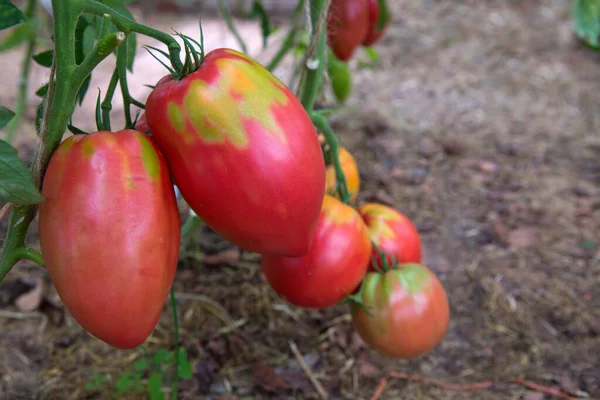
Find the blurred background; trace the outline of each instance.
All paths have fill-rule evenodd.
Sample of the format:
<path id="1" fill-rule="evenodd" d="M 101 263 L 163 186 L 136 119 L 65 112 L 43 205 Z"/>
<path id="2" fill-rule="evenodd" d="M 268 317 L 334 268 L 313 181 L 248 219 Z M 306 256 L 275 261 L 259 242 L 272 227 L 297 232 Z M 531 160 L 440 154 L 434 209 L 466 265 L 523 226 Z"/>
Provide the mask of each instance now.
<path id="1" fill-rule="evenodd" d="M 454 383 L 497 382 L 491 389 L 465 392 L 407 380 L 391 380 L 379 399 L 554 399 L 542 391 L 509 382 L 518 376 L 574 396 L 600 397 L 600 54 L 584 46 L 573 33 L 569 0 L 508 0 L 486 1 L 428 0 L 424 1 L 389 1 L 393 19 L 383 39 L 374 46 L 380 58 L 376 64 L 360 50 L 351 62 L 354 89 L 345 104 L 337 104 L 329 92 L 320 101 L 336 110 L 330 120 L 342 143 L 357 159 L 362 182 L 358 202 L 375 201 L 396 207 L 416 223 L 424 244 L 424 263 L 440 277 L 451 303 L 451 324 L 445 339 L 430 353 L 411 361 L 390 360 L 367 348 L 351 329 L 349 309 L 343 305 L 315 312 L 289 306 L 269 288 L 260 272 L 258 256 L 232 247 L 206 228 L 193 237 L 182 254 L 176 284 L 181 314 L 180 336 L 193 370 L 192 378 L 181 383 L 182 399 L 317 399 L 315 389 L 288 345 L 291 339 L 332 399 L 370 399 L 386 372 L 397 371 Z M 0 288 L 0 399 L 80 399 L 115 398 L 105 386 L 88 385 L 100 376 L 123 377 L 144 351 L 119 351 L 89 336 L 64 310 L 45 271 L 24 260 L 17 265 Z M 130 8 L 138 20 L 168 33 L 175 29 L 198 39 L 201 19 L 207 51 L 220 47 L 241 48 L 219 16 L 217 0 L 154 0 L 134 2 Z M 264 5 L 278 29 L 263 50 L 259 21 L 243 19 L 252 1 L 229 1 L 249 54 L 263 63 L 271 58 L 285 32 L 295 0 L 264 0 Z M 139 52 L 128 82 L 133 95 L 143 101 L 150 89 L 167 71 L 140 46 L 159 44 L 138 35 Z M 38 142 L 33 123 L 38 99 L 32 91 L 46 83 L 48 70 L 33 64 L 30 104 L 26 118 L 14 141 L 22 160 L 29 161 Z M 94 71 L 89 95 L 73 117 L 75 126 L 93 130 L 96 88 L 105 89 L 114 66 L 110 60 Z M 21 49 L 0 55 L 0 104 L 14 105 Z M 146 346 L 149 351 L 173 346 L 172 314 L 166 309 Z M 291 79 L 293 59 L 286 60 L 274 73 L 286 83 Z M 114 126 L 122 125 L 119 97 L 114 97 Z M 27 239 L 36 248 L 37 236 L 35 222 Z M 0 235 L 6 234 L 6 218 L 0 221 Z M 126 398 L 146 398 L 143 392 Z"/>

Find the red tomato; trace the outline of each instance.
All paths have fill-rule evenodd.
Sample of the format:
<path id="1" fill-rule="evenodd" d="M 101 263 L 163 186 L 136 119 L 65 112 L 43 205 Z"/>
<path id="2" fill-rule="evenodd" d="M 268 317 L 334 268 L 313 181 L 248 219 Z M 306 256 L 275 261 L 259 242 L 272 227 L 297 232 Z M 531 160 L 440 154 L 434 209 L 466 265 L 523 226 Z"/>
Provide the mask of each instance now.
<path id="1" fill-rule="evenodd" d="M 385 356 L 403 359 L 417 358 L 429 351 L 440 342 L 448 329 L 450 315 L 447 295 L 438 278 L 425 266 L 418 264 L 405 264 L 384 273 L 372 272 L 367 274 L 359 295 L 364 306 L 354 305 L 352 319 L 353 327 L 368 345 Z"/>
<path id="2" fill-rule="evenodd" d="M 330 47 L 339 60 L 348 61 L 352 56 L 356 48 L 362 44 L 367 35 L 369 27 L 369 12 L 367 0 L 332 0 L 328 16 L 327 26 L 328 42 Z"/>
<path id="3" fill-rule="evenodd" d="M 377 30 L 378 22 L 380 11 L 378 0 L 368 0 L 369 16 L 369 26 L 367 35 L 362 44 L 365 46 L 369 46 L 373 44 L 378 41 L 385 31 L 389 24 L 389 20 L 386 21 L 381 30 Z"/>
<path id="4" fill-rule="evenodd" d="M 321 214 L 318 221 L 316 234 L 308 253 L 301 257 L 284 257 L 272 255 L 263 255 L 261 264 L 267 280 L 273 289 L 282 297 L 294 305 L 310 308 L 323 308 L 332 306 L 354 291 L 359 285 L 366 272 L 371 250 L 371 244 L 366 227 L 357 212 L 351 207 L 329 195 L 325 195 Z"/>
<path id="5" fill-rule="evenodd" d="M 116 133 L 103 131 L 85 135 L 75 135 L 63 141 L 51 159 L 43 184 L 42 193 L 45 199 L 40 205 L 39 222 L 40 243 L 47 269 L 60 297 L 74 318 L 91 334 L 111 345 L 125 349 L 132 348 L 142 343 L 154 329 L 173 281 L 177 265 L 180 241 L 180 218 L 167 163 L 156 144 L 150 138 L 134 130 L 123 130 Z"/>
<path id="6" fill-rule="evenodd" d="M 177 185 L 188 204 L 209 226 L 223 237 L 240 247 L 250 251 L 291 256 L 299 256 L 307 252 L 314 234 L 325 190 L 325 165 L 315 129 L 307 113 L 299 101 L 287 87 L 258 63 L 243 54 L 231 49 L 217 49 L 207 54 L 199 69 L 179 81 L 170 81 L 156 87 L 151 93 L 146 104 L 146 118 L 154 137 L 165 154 Z"/>
<path id="7" fill-rule="evenodd" d="M 398 211 L 390 207 L 377 203 L 369 203 L 359 206 L 357 209 L 367 226 L 372 240 L 379 249 L 385 254 L 390 266 L 393 258 L 399 263 L 421 263 L 421 246 L 420 237 L 416 228 L 412 222 L 404 215 Z M 373 247 L 373 260 L 376 261 L 378 266 L 382 267 L 381 258 Z"/>

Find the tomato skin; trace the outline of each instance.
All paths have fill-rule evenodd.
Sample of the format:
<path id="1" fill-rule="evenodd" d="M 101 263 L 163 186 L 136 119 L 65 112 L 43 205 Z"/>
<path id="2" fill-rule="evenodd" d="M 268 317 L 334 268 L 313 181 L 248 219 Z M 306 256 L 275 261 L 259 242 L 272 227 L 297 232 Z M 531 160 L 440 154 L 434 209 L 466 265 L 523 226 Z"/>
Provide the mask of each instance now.
<path id="1" fill-rule="evenodd" d="M 369 13 L 367 0 L 332 0 L 329 11 L 327 24 L 328 44 L 339 60 L 347 61 L 353 56 L 355 49 L 361 45 L 367 35 L 369 27 Z"/>
<path id="2" fill-rule="evenodd" d="M 376 351 L 386 356 L 401 359 L 410 359 L 418 357 L 428 352 L 442 340 L 449 326 L 450 312 L 446 293 L 438 278 L 425 266 L 418 264 L 405 264 L 385 273 L 369 272 L 365 278 L 360 297 L 369 314 L 360 306 L 355 306 L 352 317 L 353 327 L 365 342 Z"/>
<path id="3" fill-rule="evenodd" d="M 340 147 L 338 151 L 338 157 L 346 180 L 347 188 L 351 196 L 350 202 L 354 204 L 360 188 L 360 178 L 357 164 L 353 156 L 347 149 Z M 339 198 L 336 186 L 337 179 L 336 178 L 335 169 L 333 165 L 328 165 L 326 171 L 326 193 Z"/>
<path id="4" fill-rule="evenodd" d="M 371 244 L 366 227 L 358 214 L 354 209 L 331 196 L 325 195 L 322 211 L 318 221 L 316 233 L 308 253 L 301 257 L 283 257 L 271 255 L 263 255 L 261 261 L 262 269 L 269 284 L 279 295 L 294 305 L 309 308 L 324 308 L 332 306 L 353 292 L 359 285 L 366 272 L 371 250 Z"/>
<path id="5" fill-rule="evenodd" d="M 314 233 L 324 195 L 325 183 L 325 165 L 315 129 L 307 113 L 295 95 L 279 80 L 259 64 L 243 54 L 231 49 L 216 49 L 207 54 L 198 70 L 179 81 L 170 81 L 156 87 L 151 93 L 146 104 L 146 117 L 154 138 L 163 150 L 181 194 L 198 216 L 223 237 L 240 247 L 250 251 L 291 256 L 299 256 L 307 252 Z"/>
<path id="6" fill-rule="evenodd" d="M 39 216 L 40 244 L 47 269 L 61 299 L 74 318 L 91 334 L 113 346 L 124 349 L 136 347 L 150 335 L 157 322 L 174 279 L 178 258 L 180 239 L 180 217 L 166 160 L 153 140 L 134 130 L 123 130 L 116 133 L 104 131 L 83 135 L 74 135 L 63 141 L 51 159 L 43 183 L 42 193 L 45 199 L 40 205 Z"/>
<path id="7" fill-rule="evenodd" d="M 422 252 L 420 237 L 418 231 L 410 219 L 392 207 L 377 203 L 366 203 L 356 208 L 368 227 L 371 237 L 376 246 L 386 255 L 389 265 L 391 265 L 393 257 L 399 263 L 420 263 Z M 373 253 L 372 260 L 375 261 L 380 268 L 383 266 L 379 255 L 373 247 Z"/>
<path id="8" fill-rule="evenodd" d="M 134 127 L 134 129 L 140 132 L 145 133 L 149 133 L 150 129 L 147 123 L 146 116 L 145 112 L 142 112 L 137 121 Z"/>
<path id="9" fill-rule="evenodd" d="M 364 40 L 362 44 L 365 46 L 369 46 L 373 44 L 379 40 L 388 26 L 390 21 L 388 20 L 386 21 L 381 30 L 378 31 L 377 28 L 380 10 L 378 0 L 368 0 L 369 20 L 369 26 L 367 35 Z"/>

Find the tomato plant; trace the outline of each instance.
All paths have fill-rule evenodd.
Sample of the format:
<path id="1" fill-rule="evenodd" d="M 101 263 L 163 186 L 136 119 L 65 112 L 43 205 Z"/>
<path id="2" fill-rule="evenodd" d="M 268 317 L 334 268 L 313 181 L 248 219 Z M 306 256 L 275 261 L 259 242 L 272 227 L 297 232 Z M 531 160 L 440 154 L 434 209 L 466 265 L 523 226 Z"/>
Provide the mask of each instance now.
<path id="1" fill-rule="evenodd" d="M 274 76 L 252 59 L 232 49 L 216 49 L 207 54 L 198 69 L 181 80 L 167 82 L 157 87 L 151 92 L 146 105 L 146 117 L 153 136 L 164 151 L 183 197 L 197 214 L 220 235 L 246 250 L 290 256 L 299 256 L 306 253 L 313 237 L 323 198 L 325 185 L 325 166 L 316 132 L 309 116 L 293 93 Z"/>
<path id="2" fill-rule="evenodd" d="M 343 103 L 349 96 L 352 90 L 352 74 L 350 68 L 347 63 L 339 60 L 331 53 L 328 60 L 328 74 L 331 81 L 332 91 L 339 102 Z"/>
<path id="3" fill-rule="evenodd" d="M 338 156 L 347 184 L 347 189 L 351 196 L 350 201 L 352 203 L 356 200 L 360 187 L 360 178 L 358 168 L 356 161 L 350 152 L 346 148 L 341 147 L 338 152 Z M 337 182 L 335 169 L 333 165 L 328 165 L 326 171 L 326 192 L 339 198 L 337 191 Z"/>
<path id="4" fill-rule="evenodd" d="M 369 9 L 367 0 L 332 0 L 330 7 L 327 24 L 328 39 L 330 47 L 338 59 L 344 61 L 348 61 L 353 55 L 355 51 L 363 42 L 367 35 L 369 27 Z"/>
<path id="5" fill-rule="evenodd" d="M 117 132 L 98 132 L 87 135 L 74 135 L 64 141 L 52 157 L 43 182 L 42 194 L 45 199 L 40 205 L 39 218 L 40 245 L 48 271 L 60 297 L 74 318 L 93 335 L 116 347 L 131 348 L 140 345 L 153 330 L 173 282 L 178 258 L 180 238 L 180 219 L 167 163 L 157 146 L 151 139 L 134 130 L 124 130 Z"/>
<path id="6" fill-rule="evenodd" d="M 371 272 L 367 274 L 359 295 L 361 305 L 353 304 L 352 325 L 364 341 L 375 350 L 384 355 L 395 358 L 408 359 L 419 357 L 434 348 L 442 339 L 448 329 L 450 315 L 447 295 L 438 278 L 425 266 L 418 264 L 399 264 L 396 269 L 391 269 L 386 272 Z"/>
<path id="7" fill-rule="evenodd" d="M 261 265 L 266 278 L 273 289 L 282 297 L 294 305 L 310 308 L 323 308 L 333 306 L 357 288 L 366 272 L 371 251 L 371 244 L 366 227 L 358 214 L 354 209 L 331 196 L 325 195 L 315 235 L 308 253 L 300 257 L 284 257 L 272 255 L 262 255 Z"/>
<path id="8" fill-rule="evenodd" d="M 385 254 L 389 265 L 394 261 L 401 263 L 421 263 L 421 243 L 419 234 L 416 228 L 410 219 L 400 212 L 391 207 L 377 203 L 367 203 L 359 206 L 357 209 L 367 226 L 372 239 L 381 252 Z M 380 255 L 373 248 L 373 259 L 381 269 L 383 265 Z"/>

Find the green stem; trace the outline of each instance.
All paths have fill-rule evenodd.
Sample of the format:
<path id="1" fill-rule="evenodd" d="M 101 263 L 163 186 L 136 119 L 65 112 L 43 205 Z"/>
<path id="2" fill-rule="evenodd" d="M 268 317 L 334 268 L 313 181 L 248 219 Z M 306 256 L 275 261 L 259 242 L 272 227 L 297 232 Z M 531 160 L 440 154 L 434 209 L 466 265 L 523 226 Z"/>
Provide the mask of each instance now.
<path id="1" fill-rule="evenodd" d="M 170 60 L 173 67 L 180 76 L 183 69 L 183 64 L 180 57 L 181 46 L 174 38 L 167 34 L 142 24 L 140 24 L 129 18 L 117 12 L 108 6 L 93 0 L 78 0 L 77 2 L 82 12 L 88 13 L 100 16 L 107 14 L 111 15 L 112 20 L 115 26 L 126 34 L 133 32 L 139 33 L 153 38 L 163 43 L 168 46 Z"/>
<path id="2" fill-rule="evenodd" d="M 325 117 L 317 114 L 313 113 L 311 117 L 314 124 L 320 132 L 322 132 L 329 147 L 329 157 L 334 166 L 336 177 L 336 187 L 341 200 L 346 204 L 350 203 L 351 196 L 348 191 L 346 179 L 339 159 L 339 142 L 335 134 L 329 125 Z"/>
<path id="3" fill-rule="evenodd" d="M 119 81 L 122 94 L 123 100 L 125 119 L 126 128 L 132 128 L 133 126 L 131 116 L 131 112 L 130 108 L 131 102 L 127 82 L 127 48 L 128 44 L 126 40 L 117 50 L 117 68 L 119 77 Z"/>
<path id="4" fill-rule="evenodd" d="M 223 0 L 218 0 L 218 7 L 221 14 L 227 26 L 230 31 L 235 37 L 239 44 L 243 53 L 247 53 L 247 48 L 245 43 L 241 36 L 237 30 L 233 21 L 229 8 L 228 4 Z"/>
<path id="5" fill-rule="evenodd" d="M 95 46 L 91 52 L 77 68 L 73 78 L 75 82 L 84 81 L 91 73 L 94 68 L 103 60 L 115 50 L 119 45 L 126 46 L 124 42 L 126 37 L 123 32 L 114 32 L 98 40 Z"/>
<path id="6" fill-rule="evenodd" d="M 178 396 L 179 371 L 180 357 L 179 331 L 179 327 L 177 310 L 177 306 L 175 296 L 174 286 L 172 286 L 170 292 L 170 298 L 173 315 L 174 330 L 175 338 L 175 366 L 174 377 L 172 385 L 172 399 L 176 400 Z"/>
<path id="7" fill-rule="evenodd" d="M 269 71 L 273 71 L 278 66 L 285 56 L 293 47 L 296 41 L 296 38 L 299 32 L 297 25 L 297 18 L 301 13 L 305 0 L 299 0 L 293 13 L 292 18 L 291 26 L 289 31 L 282 43 L 281 47 L 270 62 L 268 63 L 266 67 Z"/>
<path id="8" fill-rule="evenodd" d="M 29 73 L 33 54 L 37 38 L 35 33 L 33 30 L 28 39 L 24 56 L 21 66 L 21 74 L 18 81 L 17 103 L 14 117 L 7 126 L 6 136 L 5 140 L 9 143 L 12 143 L 15 133 L 21 122 L 26 110 Z M 32 24 L 31 20 L 35 12 L 37 1 L 35 0 L 28 0 L 25 12 L 25 16 L 28 21 L 24 23 Z"/>
<path id="9" fill-rule="evenodd" d="M 118 81 L 119 77 L 119 73 L 116 67 L 111 77 L 104 99 L 101 104 L 102 114 L 102 119 L 103 123 L 107 130 L 111 131 L 110 115 L 112 108 L 112 99 L 114 95 Z"/>
<path id="10" fill-rule="evenodd" d="M 300 88 L 300 99 L 302 104 L 309 113 L 312 111 L 323 82 L 323 78 L 325 66 L 326 32 L 325 26 L 327 9 L 326 8 L 327 0 L 310 0 L 310 17 L 313 28 L 313 37 L 310 43 L 317 43 L 313 50 L 316 50 L 315 54 L 310 54 L 313 48 L 312 44 L 305 60 L 306 72 Z M 316 67 L 312 68 L 308 68 L 308 64 L 314 61 L 316 61 Z"/>
<path id="11" fill-rule="evenodd" d="M 45 264 L 42 254 L 38 251 L 32 248 L 26 247 L 25 248 L 21 248 L 18 254 L 21 259 L 26 259 L 31 261 L 41 266 L 44 266 Z"/>

